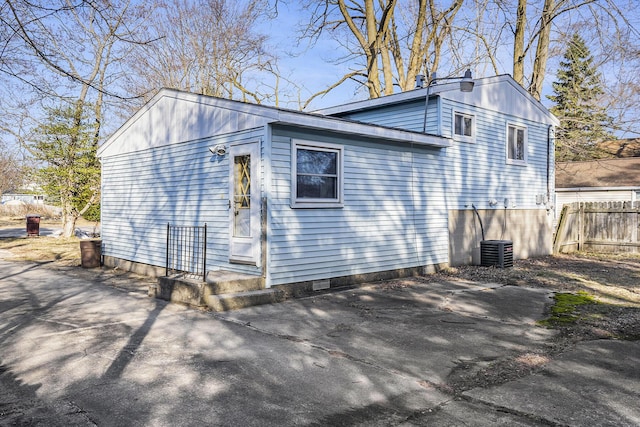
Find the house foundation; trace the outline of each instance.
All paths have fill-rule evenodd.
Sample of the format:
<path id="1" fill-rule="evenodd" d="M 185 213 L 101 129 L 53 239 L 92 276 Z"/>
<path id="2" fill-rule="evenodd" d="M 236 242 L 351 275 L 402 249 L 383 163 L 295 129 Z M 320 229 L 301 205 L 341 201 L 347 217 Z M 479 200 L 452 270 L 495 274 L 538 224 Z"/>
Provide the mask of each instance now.
<path id="1" fill-rule="evenodd" d="M 156 278 L 166 275 L 166 269 L 163 267 L 131 261 L 116 257 L 113 256 L 103 255 L 103 266 L 107 267 L 120 269 L 125 271 L 129 271 L 138 274 Z"/>
<path id="2" fill-rule="evenodd" d="M 477 216 L 473 209 L 467 210 L 449 210 L 449 229 L 450 237 L 449 242 L 450 262 L 451 266 L 470 265 L 480 265 L 480 243 L 483 239 L 483 228 L 484 230 L 484 240 L 513 240 L 513 251 L 514 259 L 523 259 L 532 257 L 550 255 L 552 251 L 553 239 L 553 212 L 540 209 L 501 209 L 479 210 Z"/>

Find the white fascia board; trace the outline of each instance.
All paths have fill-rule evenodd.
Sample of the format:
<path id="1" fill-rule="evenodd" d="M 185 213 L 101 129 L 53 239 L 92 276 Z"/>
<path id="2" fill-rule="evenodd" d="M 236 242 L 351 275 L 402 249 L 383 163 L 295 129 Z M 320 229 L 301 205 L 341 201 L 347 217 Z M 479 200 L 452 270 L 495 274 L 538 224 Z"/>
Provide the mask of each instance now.
<path id="1" fill-rule="evenodd" d="M 452 140 L 448 138 L 432 135 L 356 122 L 317 115 L 312 115 L 308 113 L 298 113 L 281 111 L 278 119 L 270 123 L 281 124 L 333 132 L 352 135 L 356 135 L 386 141 L 442 148 L 448 147 L 452 145 Z"/>
<path id="2" fill-rule="evenodd" d="M 466 93 L 455 90 L 450 90 L 440 96 L 444 98 L 488 110 L 524 118 L 557 127 L 560 125 L 560 121 L 539 101 L 530 94 L 519 84 L 508 75 L 503 75 L 490 78 L 477 80 L 474 91 Z M 517 102 L 517 97 L 523 98 L 527 103 Z"/>
<path id="3" fill-rule="evenodd" d="M 416 89 L 395 94 L 384 96 L 377 98 L 358 101 L 331 107 L 324 108 L 319 110 L 313 111 L 313 113 L 327 115 L 333 115 L 347 112 L 350 113 L 381 106 L 386 106 L 413 100 L 416 99 L 424 99 L 427 93 L 427 89 L 425 87 Z"/>
<path id="4" fill-rule="evenodd" d="M 130 128 L 139 120 L 163 98 L 169 98 L 189 104 L 207 107 L 221 108 L 264 118 L 264 122 L 268 122 L 278 117 L 278 110 L 272 107 L 269 107 L 237 101 L 186 92 L 174 89 L 163 88 L 133 115 L 97 149 L 97 157 L 101 158 L 106 150 L 124 133 Z"/>
<path id="5" fill-rule="evenodd" d="M 111 146 L 116 139 L 121 135 L 134 123 L 151 108 L 160 99 L 164 96 L 165 89 L 161 89 L 146 103 L 139 109 L 116 130 L 113 134 L 109 136 L 103 144 L 99 147 L 98 147 L 96 155 L 98 158 L 102 158 L 103 152 Z"/>
<path id="6" fill-rule="evenodd" d="M 544 105 L 530 94 L 509 75 L 500 75 L 496 76 L 474 79 L 475 84 L 474 91 L 467 93 L 459 91 L 459 81 L 444 81 L 431 86 L 428 94 L 432 96 L 437 94 L 444 98 L 492 110 L 501 111 L 501 103 L 487 93 L 493 91 L 498 94 L 501 89 L 509 87 L 516 91 L 529 102 L 544 120 L 548 124 L 559 126 L 560 122 Z M 423 99 L 427 96 L 427 88 L 420 88 L 396 94 L 341 105 L 322 109 L 314 112 L 326 115 L 334 115 L 344 113 L 352 113 L 364 110 L 416 100 Z"/>
<path id="7" fill-rule="evenodd" d="M 163 98 L 169 98 L 189 104 L 197 106 L 220 108 L 246 114 L 259 118 L 255 124 L 281 123 L 290 125 L 363 136 L 383 140 L 435 147 L 448 147 L 453 143 L 450 139 L 414 132 L 351 121 L 315 114 L 290 110 L 284 110 L 273 107 L 259 105 L 230 100 L 165 88 L 160 90 L 153 98 L 142 107 L 99 147 L 96 157 L 101 158 L 110 151 L 112 145 Z"/>
<path id="8" fill-rule="evenodd" d="M 425 99 L 428 89 L 430 96 L 446 92 L 454 92 L 459 91 L 459 81 L 450 81 L 444 80 L 440 83 L 432 84 L 430 88 L 418 88 L 395 94 L 383 96 L 376 98 L 359 101 L 326 108 L 314 111 L 314 113 L 329 115 L 344 113 L 351 113 L 382 106 L 392 105 L 409 101 Z M 506 76 L 496 76 L 482 79 L 474 79 L 475 85 L 481 85 L 487 82 L 491 83 L 497 80 L 504 80 Z"/>
<path id="9" fill-rule="evenodd" d="M 640 191 L 640 186 L 633 186 L 629 187 L 582 187 L 560 188 L 556 188 L 555 191 L 558 192 L 591 192 L 614 191 Z"/>

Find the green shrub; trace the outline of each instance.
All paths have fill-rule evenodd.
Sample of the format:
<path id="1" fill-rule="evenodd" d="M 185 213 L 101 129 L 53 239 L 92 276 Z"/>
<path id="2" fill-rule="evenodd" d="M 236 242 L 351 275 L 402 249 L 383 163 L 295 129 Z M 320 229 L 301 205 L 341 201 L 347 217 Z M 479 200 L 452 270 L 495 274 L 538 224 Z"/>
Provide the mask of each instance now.
<path id="1" fill-rule="evenodd" d="M 91 206 L 83 215 L 83 218 L 89 221 L 97 222 L 100 221 L 101 212 L 100 211 L 100 205 L 101 204 L 97 203 L 92 205 Z"/>

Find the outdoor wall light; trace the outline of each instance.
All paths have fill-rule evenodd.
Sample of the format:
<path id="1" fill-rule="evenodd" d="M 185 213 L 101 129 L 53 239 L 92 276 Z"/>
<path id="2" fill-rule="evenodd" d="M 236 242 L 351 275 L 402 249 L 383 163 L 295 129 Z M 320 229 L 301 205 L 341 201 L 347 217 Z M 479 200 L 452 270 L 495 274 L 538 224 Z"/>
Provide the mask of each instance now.
<path id="1" fill-rule="evenodd" d="M 224 144 L 218 144 L 212 147 L 209 147 L 209 152 L 210 150 L 212 154 L 214 154 L 218 156 L 223 156 L 227 153 L 227 149 Z"/>
<path id="2" fill-rule="evenodd" d="M 437 83 L 441 81 L 455 80 L 459 80 L 459 91 L 467 93 L 472 92 L 475 84 L 473 79 L 471 70 L 467 69 L 462 77 L 453 77 L 437 78 L 436 73 L 432 73 L 426 84 L 427 92 L 425 102 L 425 107 L 423 127 L 423 133 L 426 133 L 427 113 L 428 102 L 430 95 L 449 90 L 454 90 L 450 87 L 437 87 Z M 426 80 L 425 75 L 416 75 L 416 88 L 423 88 Z"/>
<path id="3" fill-rule="evenodd" d="M 475 82 L 474 82 L 472 77 L 472 73 L 470 69 L 467 69 L 464 74 L 465 75 L 461 78 L 460 85 L 460 91 L 465 92 L 472 92 L 474 87 Z"/>

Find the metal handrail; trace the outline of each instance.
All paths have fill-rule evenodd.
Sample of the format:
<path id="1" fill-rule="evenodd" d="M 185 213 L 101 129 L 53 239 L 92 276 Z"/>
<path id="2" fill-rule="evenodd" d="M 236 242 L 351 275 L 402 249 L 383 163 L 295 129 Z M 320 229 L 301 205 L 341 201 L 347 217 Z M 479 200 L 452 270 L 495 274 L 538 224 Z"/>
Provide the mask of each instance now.
<path id="1" fill-rule="evenodd" d="M 207 227 L 206 223 L 202 226 L 178 226 L 167 223 L 166 262 L 166 276 L 173 274 L 183 274 L 193 277 L 199 277 L 204 281 L 206 273 L 206 257 Z"/>

